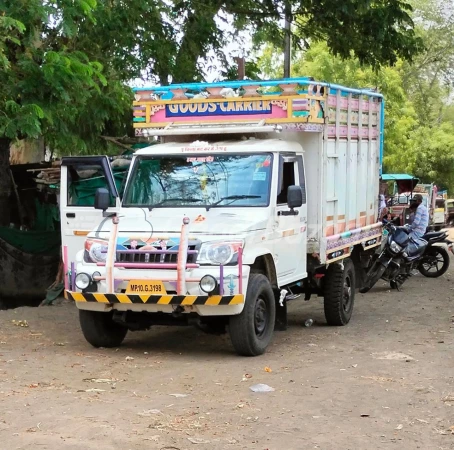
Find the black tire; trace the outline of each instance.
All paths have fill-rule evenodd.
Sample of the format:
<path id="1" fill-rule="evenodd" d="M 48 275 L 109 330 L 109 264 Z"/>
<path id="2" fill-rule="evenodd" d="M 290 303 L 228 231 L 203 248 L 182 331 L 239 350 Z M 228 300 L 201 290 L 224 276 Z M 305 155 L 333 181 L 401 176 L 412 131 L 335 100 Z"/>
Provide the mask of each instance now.
<path id="1" fill-rule="evenodd" d="M 273 291 L 270 283 L 266 276 L 254 272 L 250 276 L 247 291 L 244 308 L 241 314 L 229 317 L 229 332 L 231 341 L 237 353 L 243 356 L 255 356 L 263 354 L 271 341 L 274 331 L 276 315 L 276 305 Z"/>
<path id="2" fill-rule="evenodd" d="M 450 263 L 450 258 L 448 253 L 445 248 L 438 246 L 430 246 L 425 253 L 421 262 L 418 267 L 419 272 L 424 276 L 430 278 L 436 278 L 441 276 L 448 270 Z M 433 271 L 430 269 L 435 269 Z"/>
<path id="3" fill-rule="evenodd" d="M 359 290 L 360 293 L 367 293 L 378 281 L 382 276 L 386 269 L 386 267 L 381 264 L 380 261 L 376 261 L 372 267 L 368 271 L 364 280 L 364 284 Z"/>
<path id="4" fill-rule="evenodd" d="M 91 345 L 97 348 L 100 347 L 110 348 L 120 346 L 129 330 L 127 328 L 114 322 L 112 318 L 113 314 L 112 312 L 103 312 L 83 310 L 79 310 L 79 319 L 82 331 L 85 338 Z"/>
<path id="5" fill-rule="evenodd" d="M 324 310 L 326 320 L 329 325 L 336 326 L 343 326 L 348 324 L 351 318 L 353 312 L 356 284 L 355 271 L 353 263 L 347 258 L 343 263 L 343 270 L 340 264 L 333 264 L 329 266 L 326 276 L 325 281 Z"/>

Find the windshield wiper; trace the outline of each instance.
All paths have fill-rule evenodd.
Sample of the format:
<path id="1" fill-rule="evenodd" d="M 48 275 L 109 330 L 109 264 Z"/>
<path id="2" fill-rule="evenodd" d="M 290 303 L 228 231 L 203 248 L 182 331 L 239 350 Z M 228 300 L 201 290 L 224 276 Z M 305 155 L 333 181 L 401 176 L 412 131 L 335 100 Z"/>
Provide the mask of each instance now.
<path id="1" fill-rule="evenodd" d="M 242 199 L 246 199 L 261 198 L 261 196 L 259 195 L 233 195 L 229 196 L 223 197 L 214 203 L 210 205 L 206 205 L 207 212 L 210 208 L 215 207 L 225 200 L 232 200 L 229 204 L 233 203 L 234 201 Z"/>
<path id="2" fill-rule="evenodd" d="M 148 206 L 148 208 L 150 211 L 154 208 L 158 206 L 160 206 L 168 202 L 173 201 L 182 201 L 190 203 L 201 202 L 203 201 L 203 199 L 193 198 L 167 198 L 169 199 L 165 199 L 155 204 Z"/>

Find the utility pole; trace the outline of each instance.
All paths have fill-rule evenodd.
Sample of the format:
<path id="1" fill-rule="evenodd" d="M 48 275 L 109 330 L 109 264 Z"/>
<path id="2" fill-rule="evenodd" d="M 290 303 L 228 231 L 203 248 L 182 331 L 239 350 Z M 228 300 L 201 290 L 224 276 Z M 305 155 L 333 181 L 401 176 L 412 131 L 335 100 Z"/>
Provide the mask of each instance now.
<path id="1" fill-rule="evenodd" d="M 238 80 L 244 80 L 245 78 L 245 58 L 243 57 L 235 57 L 235 62 L 237 63 L 238 69 Z"/>
<path id="2" fill-rule="evenodd" d="M 284 78 L 290 78 L 291 54 L 291 31 L 292 15 L 291 6 L 288 0 L 285 3 L 284 12 L 285 16 L 284 37 Z"/>

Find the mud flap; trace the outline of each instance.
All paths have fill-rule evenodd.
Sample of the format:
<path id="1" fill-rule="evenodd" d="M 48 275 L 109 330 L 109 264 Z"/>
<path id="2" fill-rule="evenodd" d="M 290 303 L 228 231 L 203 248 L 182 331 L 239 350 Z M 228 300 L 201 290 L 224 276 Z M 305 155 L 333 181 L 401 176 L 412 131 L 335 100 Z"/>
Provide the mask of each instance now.
<path id="1" fill-rule="evenodd" d="M 273 289 L 274 294 L 276 303 L 276 310 L 275 331 L 286 331 L 288 327 L 287 308 L 287 303 L 284 298 L 283 302 L 279 302 L 281 293 L 279 289 Z"/>

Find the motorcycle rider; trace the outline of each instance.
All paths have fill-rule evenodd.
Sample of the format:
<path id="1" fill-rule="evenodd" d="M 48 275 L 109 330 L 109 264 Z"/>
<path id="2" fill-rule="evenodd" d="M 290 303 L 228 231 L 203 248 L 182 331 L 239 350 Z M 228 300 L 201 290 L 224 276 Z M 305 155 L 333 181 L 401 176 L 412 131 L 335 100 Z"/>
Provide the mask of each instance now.
<path id="1" fill-rule="evenodd" d="M 409 235 L 413 242 L 418 246 L 424 243 L 420 241 L 426 232 L 429 222 L 429 213 L 426 207 L 423 203 L 423 198 L 421 194 L 415 194 L 412 200 L 416 203 L 417 207 L 415 215 L 412 223 L 407 226 L 410 231 Z"/>

